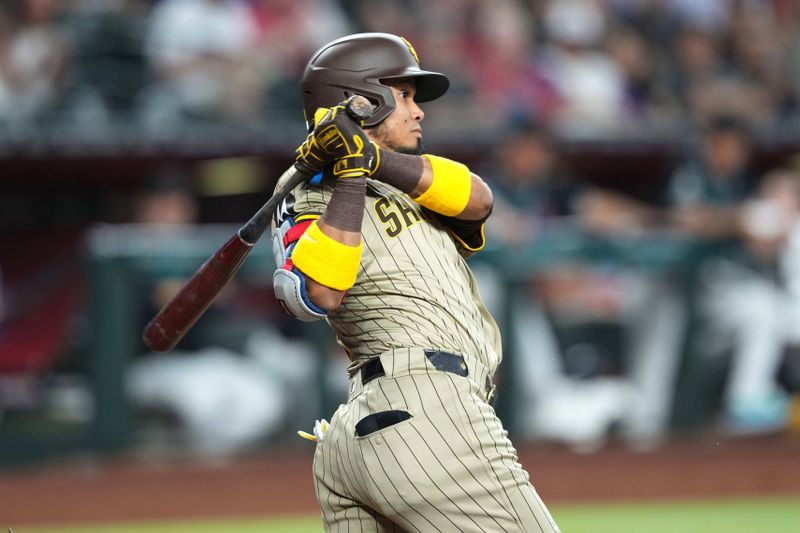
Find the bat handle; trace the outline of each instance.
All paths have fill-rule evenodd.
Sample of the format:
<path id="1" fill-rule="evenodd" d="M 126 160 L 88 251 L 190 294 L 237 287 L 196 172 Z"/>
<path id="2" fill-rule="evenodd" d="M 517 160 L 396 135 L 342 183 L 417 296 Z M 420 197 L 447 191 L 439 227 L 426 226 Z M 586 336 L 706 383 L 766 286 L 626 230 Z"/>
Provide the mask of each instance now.
<path id="1" fill-rule="evenodd" d="M 277 185 L 270 200 L 259 209 L 249 221 L 239 229 L 238 236 L 247 244 L 254 245 L 268 227 L 269 222 L 279 203 L 283 201 L 287 194 L 299 184 L 312 178 L 316 171 L 307 167 L 301 163 L 297 162 L 287 169 L 277 181 Z M 353 120 L 359 121 L 370 117 L 375 109 L 366 97 L 359 95 L 353 95 L 348 100 L 346 106 L 347 112 Z"/>
<path id="2" fill-rule="evenodd" d="M 152 350 L 161 352 L 170 350 L 180 341 L 213 301 L 237 271 L 252 249 L 252 245 L 241 241 L 238 235 L 234 235 L 211 257 L 207 260 L 172 299 L 159 312 L 146 326 L 143 333 L 143 341 Z"/>
<path id="3" fill-rule="evenodd" d="M 143 339 L 146 345 L 156 351 L 164 351 L 172 349 L 199 318 L 221 290 L 238 270 L 252 248 L 267 228 L 277 207 L 294 188 L 313 177 L 316 172 L 300 163 L 295 163 L 279 178 L 273 195 L 233 237 L 205 263 L 198 270 L 174 297 L 159 312 L 146 327 L 143 334 Z M 365 118 L 371 115 L 374 109 L 365 97 L 355 96 L 348 101 L 347 110 L 353 120 Z"/>
<path id="4" fill-rule="evenodd" d="M 287 194 L 302 182 L 307 181 L 315 175 L 316 171 L 305 166 L 301 163 L 295 163 L 277 180 L 278 184 L 268 202 L 260 208 L 248 222 L 239 229 L 238 235 L 247 244 L 254 245 L 268 227 L 269 222 L 279 203 L 283 201 Z M 347 112 L 353 120 L 360 121 L 370 117 L 375 109 L 366 97 L 359 95 L 353 95 L 348 100 L 346 106 Z"/>
<path id="5" fill-rule="evenodd" d="M 144 343 L 152 350 L 161 352 L 170 350 L 181 340 L 238 270 L 259 238 L 268 226 L 276 207 L 294 187 L 309 178 L 310 171 L 296 164 L 290 167 L 281 177 L 273 195 L 244 226 L 193 275 L 169 303 L 165 305 L 147 325 L 143 333 Z"/>
<path id="6" fill-rule="evenodd" d="M 301 183 L 310 179 L 313 175 L 311 170 L 296 163 L 286 170 L 278 180 L 278 183 L 271 198 L 255 213 L 251 219 L 238 230 L 238 235 L 240 239 L 251 246 L 255 244 L 269 225 L 270 220 L 280 202 L 282 202 L 288 193 Z"/>

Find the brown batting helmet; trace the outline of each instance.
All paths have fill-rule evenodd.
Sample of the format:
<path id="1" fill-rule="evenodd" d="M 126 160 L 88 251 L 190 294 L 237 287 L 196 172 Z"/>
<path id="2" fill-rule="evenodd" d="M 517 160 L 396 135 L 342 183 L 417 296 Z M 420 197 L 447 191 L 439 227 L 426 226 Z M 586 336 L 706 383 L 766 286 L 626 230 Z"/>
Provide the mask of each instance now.
<path id="1" fill-rule="evenodd" d="M 301 86 L 306 124 L 311 128 L 315 110 L 320 107 L 330 107 L 355 94 L 368 98 L 377 107 L 371 117 L 363 122 L 365 127 L 375 126 L 391 114 L 395 107 L 394 97 L 390 88 L 382 84 L 381 80 L 396 78 L 413 77 L 416 83 L 416 102 L 424 102 L 436 99 L 445 93 L 449 86 L 449 79 L 441 73 L 420 70 L 418 54 L 405 38 L 386 33 L 361 33 L 343 37 L 326 44 L 314 54 L 306 67 L 301 80 Z"/>

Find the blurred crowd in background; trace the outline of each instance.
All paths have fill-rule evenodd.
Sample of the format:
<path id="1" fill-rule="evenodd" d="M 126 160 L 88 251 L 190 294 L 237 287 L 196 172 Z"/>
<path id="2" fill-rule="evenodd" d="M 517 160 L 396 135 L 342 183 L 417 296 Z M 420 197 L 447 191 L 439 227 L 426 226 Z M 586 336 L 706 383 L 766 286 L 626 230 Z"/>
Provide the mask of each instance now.
<path id="1" fill-rule="evenodd" d="M 225 134 L 279 132 L 287 161 L 304 128 L 298 81 L 308 57 L 323 43 L 356 31 L 387 31 L 412 41 L 425 69 L 443 71 L 452 82 L 444 99 L 424 105 L 426 139 L 473 140 L 470 166 L 490 184 L 496 197 L 487 250 L 473 259 L 486 300 L 505 329 L 506 371 L 500 378 L 506 422 L 519 437 L 564 442 L 582 452 L 600 448 L 614 432 L 638 450 L 658 447 L 678 425 L 744 435 L 800 429 L 800 158 L 800 3 L 789 0 L 10 0 L 0 3 L 0 139 L 33 140 L 65 127 L 76 140 L 104 138 L 111 129 L 126 130 L 142 142 L 184 136 L 206 125 L 224 148 Z M 262 201 L 268 173 L 250 160 L 210 159 L 198 165 L 168 165 L 140 177 L 141 191 L 121 194 L 94 187 L 94 204 L 69 196 L 46 215 L 48 232 L 65 220 L 81 233 L 50 248 L 51 256 L 26 263 L 22 247 L 0 250 L 6 286 L 0 285 L 0 350 L 14 348 L 0 365 L 0 425 L 14 412 L 44 404 L 63 421 L 88 420 L 104 405 L 90 394 L 110 390 L 91 367 L 110 355 L 91 351 L 101 336 L 110 347 L 122 337 L 93 332 L 113 314 L 136 322 L 114 332 L 140 331 L 143 315 L 152 316 L 220 239 L 185 229 L 209 221 L 244 221 Z M 152 421 L 182 428 L 181 443 L 208 452 L 234 452 L 304 426 L 343 395 L 345 356 L 281 315 L 269 293 L 270 265 L 256 252 L 250 261 L 267 273 L 253 284 L 235 282 L 186 339 L 179 355 L 137 354 L 126 370 L 127 399 Z M 108 286 L 85 278 L 55 294 L 63 277 L 81 268 L 60 260 L 64 248 L 107 261 L 113 254 L 145 268 L 152 279 L 126 278 L 143 302 L 126 316 Z M 643 166 L 617 157 L 612 168 L 594 168 L 579 144 L 587 139 L 626 153 L 653 150 Z M 12 228 L 36 226 L 35 200 L 20 195 L 0 200 L 0 223 Z M 94 282 L 108 307 L 91 309 L 82 327 L 71 326 L 67 315 L 86 302 L 74 295 Z M 17 374 L 46 375 L 54 370 L 89 373 L 89 382 L 50 379 L 48 395 Z M 768 139 L 784 146 L 780 158 L 765 163 L 759 148 Z M 242 193 L 258 193 L 251 204 L 230 200 Z M 134 224 L 91 230 L 96 221 Z"/>
<path id="2" fill-rule="evenodd" d="M 693 124 L 719 112 L 734 111 L 756 127 L 784 127 L 797 125 L 800 60 L 800 8 L 791 0 L 446 0 L 434 2 L 399 0 L 7 0 L 0 9 L 0 120 L 9 125 L 27 121 L 72 120 L 97 122 L 118 119 L 161 128 L 176 120 L 215 120 L 245 123 L 277 118 L 302 123 L 296 84 L 307 58 L 320 45 L 348 32 L 387 31 L 406 36 L 418 49 L 426 68 L 445 71 L 453 83 L 447 101 L 429 123 L 445 130 L 497 126 L 520 114 L 573 135 L 641 134 Z"/>

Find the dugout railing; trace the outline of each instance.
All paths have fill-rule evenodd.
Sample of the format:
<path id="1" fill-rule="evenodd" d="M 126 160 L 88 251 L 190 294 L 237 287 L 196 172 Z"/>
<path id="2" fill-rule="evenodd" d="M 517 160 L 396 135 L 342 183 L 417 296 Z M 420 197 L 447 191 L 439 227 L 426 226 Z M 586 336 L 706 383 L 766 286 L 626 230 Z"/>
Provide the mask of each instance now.
<path id="1" fill-rule="evenodd" d="M 166 275 L 178 279 L 189 276 L 237 228 L 225 225 L 193 226 L 180 231 L 164 234 L 140 225 L 104 225 L 91 230 L 86 239 L 88 292 L 85 314 L 91 330 L 85 361 L 88 385 L 94 400 L 94 413 L 89 426 L 70 431 L 71 437 L 37 433 L 18 427 L 15 434 L 2 437 L 7 460 L 27 454 L 42 455 L 59 450 L 92 449 L 102 451 L 124 450 L 141 443 L 137 433 L 137 418 L 126 392 L 124 380 L 126 366 L 134 359 L 147 356 L 147 350 L 141 340 L 141 329 L 152 307 L 147 301 L 147 295 L 155 280 Z M 501 306 L 497 318 L 504 337 L 504 363 L 498 376 L 499 392 L 496 408 L 513 436 L 517 428 L 518 413 L 531 407 L 520 401 L 516 380 L 524 378 L 518 370 L 519 354 L 510 340 L 514 335 L 511 317 L 518 302 L 526 293 L 520 289 L 540 272 L 563 263 L 580 261 L 598 265 L 626 266 L 664 274 L 678 280 L 687 305 L 692 306 L 694 267 L 700 258 L 712 251 L 706 247 L 699 248 L 690 242 L 650 237 L 619 240 L 603 239 L 571 230 L 551 232 L 525 248 L 511 251 L 492 246 L 470 260 L 473 264 L 491 268 L 502 280 Z M 688 356 L 683 358 L 673 417 L 676 428 L 690 429 L 707 422 L 713 399 L 701 362 Z M 331 366 L 330 349 L 332 335 L 324 323 L 303 326 L 304 335 L 318 348 L 316 382 L 307 384 L 309 389 L 322 392 L 304 416 L 329 416 L 341 400 L 342 390 L 331 386 L 331 372 L 341 372 L 341 367 Z M 237 277 L 238 282 L 268 288 L 274 264 L 269 241 L 256 245 Z M 260 315 L 258 320 L 270 320 L 270 315 Z M 512 255 L 515 268 L 507 268 Z M 53 450 L 41 440 L 48 438 Z"/>

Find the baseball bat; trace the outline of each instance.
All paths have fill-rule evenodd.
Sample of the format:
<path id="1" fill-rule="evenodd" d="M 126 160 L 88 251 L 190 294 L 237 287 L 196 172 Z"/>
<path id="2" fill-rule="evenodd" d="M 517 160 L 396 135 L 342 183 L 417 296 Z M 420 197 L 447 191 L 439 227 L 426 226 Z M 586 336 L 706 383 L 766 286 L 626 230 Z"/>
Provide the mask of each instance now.
<path id="1" fill-rule="evenodd" d="M 313 177 L 313 172 L 302 165 L 295 163 L 281 175 L 271 198 L 218 250 L 199 268 L 172 299 L 157 313 L 144 329 L 143 340 L 146 346 L 154 351 L 168 351 L 175 346 L 202 315 L 223 288 L 240 268 L 255 244 L 267 228 L 277 207 L 291 190 L 301 183 Z M 353 96 L 348 101 L 346 107 L 348 113 L 356 122 L 370 117 L 375 108 L 362 96 Z"/>

